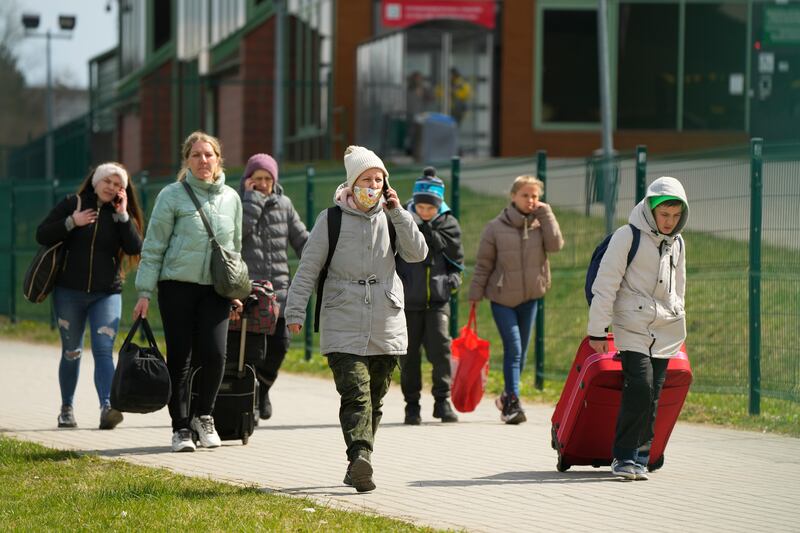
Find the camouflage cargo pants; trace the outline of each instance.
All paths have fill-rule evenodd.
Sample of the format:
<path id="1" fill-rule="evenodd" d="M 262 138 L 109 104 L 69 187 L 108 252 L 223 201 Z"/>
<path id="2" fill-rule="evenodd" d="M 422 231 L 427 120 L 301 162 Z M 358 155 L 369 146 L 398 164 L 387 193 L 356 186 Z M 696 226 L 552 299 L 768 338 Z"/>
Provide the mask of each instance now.
<path id="1" fill-rule="evenodd" d="M 397 364 L 397 356 L 391 355 L 361 356 L 342 353 L 327 354 L 329 366 L 333 374 L 336 388 L 341 398 L 339 414 L 340 423 L 347 448 L 348 461 L 360 456 L 370 459 L 374 443 L 374 437 L 381 419 L 383 399 L 390 385 L 392 372 Z"/>

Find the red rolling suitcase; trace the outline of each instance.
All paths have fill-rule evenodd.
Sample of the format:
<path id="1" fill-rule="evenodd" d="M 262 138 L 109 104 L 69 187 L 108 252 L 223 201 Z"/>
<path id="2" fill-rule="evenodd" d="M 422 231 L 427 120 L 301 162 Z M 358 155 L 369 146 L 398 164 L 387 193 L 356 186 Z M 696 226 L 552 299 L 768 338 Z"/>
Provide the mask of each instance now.
<path id="1" fill-rule="evenodd" d="M 557 469 L 562 472 L 574 465 L 590 465 L 597 467 L 611 464 L 616 420 L 620 406 L 623 381 L 622 366 L 613 343 L 613 334 L 608 334 L 609 353 L 598 354 L 590 347 L 588 336 L 582 341 L 552 417 L 551 444 L 558 454 Z M 664 460 L 664 449 L 683 405 L 692 380 L 692 373 L 684 344 L 677 357 L 670 359 L 657 410 L 655 434 L 651 449 L 648 469 L 652 471 L 662 467 Z"/>

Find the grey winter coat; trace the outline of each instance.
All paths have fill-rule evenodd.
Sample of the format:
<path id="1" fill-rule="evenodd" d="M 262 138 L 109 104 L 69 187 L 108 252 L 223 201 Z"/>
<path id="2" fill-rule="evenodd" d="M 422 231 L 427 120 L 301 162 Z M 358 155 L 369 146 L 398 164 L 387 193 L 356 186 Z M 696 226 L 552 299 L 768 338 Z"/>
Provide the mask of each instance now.
<path id="1" fill-rule="evenodd" d="M 254 280 L 263 279 L 270 281 L 274 288 L 283 313 L 290 280 L 290 270 L 288 260 L 288 249 L 290 245 L 299 258 L 308 237 L 308 233 L 290 199 L 284 195 L 282 187 L 276 183 L 272 194 L 265 195 L 257 191 L 245 191 L 241 185 L 239 191 L 242 198 L 243 211 L 242 230 L 242 256 L 248 267 L 250 279 Z"/>
<path id="2" fill-rule="evenodd" d="M 406 353 L 408 344 L 404 306 L 403 285 L 395 269 L 395 259 L 390 243 L 387 216 L 391 219 L 396 231 L 396 251 L 407 262 L 422 262 L 429 251 L 422 235 L 408 212 L 400 206 L 386 213 L 383 199 L 372 209 L 365 213 L 349 205 L 347 198 L 351 191 L 342 183 L 334 194 L 334 201 L 343 210 L 338 243 L 329 268 L 322 302 L 320 322 L 320 349 L 323 354 L 338 352 L 364 356 L 385 354 L 402 355 Z M 300 264 L 289 289 L 285 313 L 286 324 L 304 324 L 307 303 L 316 286 L 319 275 L 328 254 L 327 209 L 318 216 L 302 254 Z"/>
<path id="3" fill-rule="evenodd" d="M 680 183 L 673 178 L 659 178 L 650 185 L 645 198 L 634 207 L 629 217 L 629 223 L 641 230 L 640 244 L 631 264 L 626 267 L 627 257 L 633 238 L 631 228 L 626 224 L 615 231 L 600 264 L 592 289 L 594 295 L 589 313 L 588 334 L 592 337 L 605 337 L 605 328 L 612 324 L 616 349 L 623 351 L 633 351 L 659 358 L 675 357 L 686 337 L 685 311 L 686 263 L 686 247 L 679 234 L 688 219 L 689 209 L 686 195 Z M 669 236 L 659 232 L 649 205 L 649 197 L 663 195 L 678 196 L 685 205 L 679 223 Z"/>

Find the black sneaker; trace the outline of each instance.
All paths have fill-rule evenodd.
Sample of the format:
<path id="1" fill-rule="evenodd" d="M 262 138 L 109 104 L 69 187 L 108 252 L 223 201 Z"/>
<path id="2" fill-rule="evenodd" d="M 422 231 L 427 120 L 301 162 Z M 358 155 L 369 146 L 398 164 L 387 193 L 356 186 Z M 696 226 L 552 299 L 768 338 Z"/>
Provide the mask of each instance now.
<path id="1" fill-rule="evenodd" d="M 514 394 L 511 394 L 503 396 L 503 407 L 501 415 L 501 420 L 508 424 L 516 425 L 525 422 L 527 419 L 523 409 L 521 407 L 518 397 Z"/>
<path id="2" fill-rule="evenodd" d="M 99 429 L 106 430 L 114 429 L 123 419 L 123 414 L 109 405 L 104 405 L 101 409 Z"/>
<path id="3" fill-rule="evenodd" d="M 266 420 L 272 417 L 272 406 L 268 395 L 269 387 L 261 384 L 261 392 L 259 400 L 259 419 Z"/>
<path id="4" fill-rule="evenodd" d="M 374 490 L 376 486 L 372 478 L 373 470 L 370 461 L 363 457 L 357 457 L 349 466 L 344 481 L 345 484 L 352 486 L 360 493 Z"/>
<path id="5" fill-rule="evenodd" d="M 444 423 L 449 423 L 458 422 L 458 417 L 453 410 L 450 403 L 447 399 L 443 399 L 439 400 L 436 400 L 433 411 L 433 417 L 440 419 Z"/>
<path id="6" fill-rule="evenodd" d="M 73 428 L 77 427 L 77 423 L 74 414 L 73 407 L 68 405 L 62 405 L 60 413 L 58 417 L 58 428 Z"/>
<path id="7" fill-rule="evenodd" d="M 405 407 L 405 415 L 404 424 L 409 425 L 421 425 L 421 409 L 419 403 L 407 403 Z"/>

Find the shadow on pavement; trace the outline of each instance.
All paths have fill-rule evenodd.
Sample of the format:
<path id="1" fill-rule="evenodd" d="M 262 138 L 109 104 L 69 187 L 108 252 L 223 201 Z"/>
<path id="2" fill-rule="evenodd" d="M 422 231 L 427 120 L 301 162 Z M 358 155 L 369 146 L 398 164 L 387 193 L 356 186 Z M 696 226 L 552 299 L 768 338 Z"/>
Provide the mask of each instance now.
<path id="1" fill-rule="evenodd" d="M 586 483 L 619 481 L 606 470 L 563 472 L 554 471 L 537 471 L 507 472 L 485 477 L 462 480 L 422 480 L 410 482 L 408 486 L 429 487 L 489 486 L 494 485 L 557 483 Z"/>

